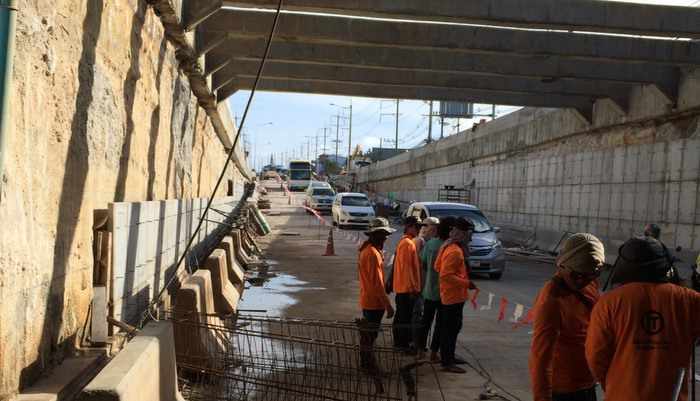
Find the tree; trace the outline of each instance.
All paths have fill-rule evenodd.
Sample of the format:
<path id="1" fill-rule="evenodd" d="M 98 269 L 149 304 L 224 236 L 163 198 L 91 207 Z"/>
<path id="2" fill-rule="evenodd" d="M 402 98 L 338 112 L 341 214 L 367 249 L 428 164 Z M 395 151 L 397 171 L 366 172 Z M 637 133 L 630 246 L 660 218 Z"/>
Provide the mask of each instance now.
<path id="1" fill-rule="evenodd" d="M 340 173 L 342 169 L 337 163 L 327 158 L 323 161 L 324 170 L 326 175 L 336 175 Z"/>

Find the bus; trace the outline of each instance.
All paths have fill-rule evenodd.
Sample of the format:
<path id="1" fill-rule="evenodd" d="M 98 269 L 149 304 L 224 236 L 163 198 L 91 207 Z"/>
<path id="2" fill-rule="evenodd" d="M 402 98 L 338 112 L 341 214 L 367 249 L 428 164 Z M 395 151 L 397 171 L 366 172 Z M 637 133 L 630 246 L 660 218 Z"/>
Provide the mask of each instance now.
<path id="1" fill-rule="evenodd" d="M 312 178 L 312 174 L 313 168 L 311 162 L 300 160 L 294 160 L 289 162 L 288 187 L 290 191 L 305 191 L 308 187 Z"/>

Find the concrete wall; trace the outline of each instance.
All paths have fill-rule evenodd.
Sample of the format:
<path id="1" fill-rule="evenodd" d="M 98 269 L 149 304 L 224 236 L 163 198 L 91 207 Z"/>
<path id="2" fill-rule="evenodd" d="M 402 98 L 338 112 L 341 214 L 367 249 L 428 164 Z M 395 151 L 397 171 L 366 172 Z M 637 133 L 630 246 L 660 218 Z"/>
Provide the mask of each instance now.
<path id="1" fill-rule="evenodd" d="M 111 278 L 113 286 L 111 290 L 112 316 L 118 320 L 133 324 L 137 324 L 141 315 L 150 301 L 154 299 L 174 273 L 176 263 L 182 255 L 190 238 L 194 232 L 208 201 L 207 197 L 194 199 L 140 202 L 123 202 L 110 204 L 110 230 L 112 234 L 112 263 Z M 216 246 L 220 238 L 213 234 L 222 231 L 221 236 L 228 231 L 227 227 L 216 222 L 224 222 L 225 218 L 222 214 L 210 211 L 197 234 L 194 244 L 200 247 L 202 252 L 194 248 L 185 263 L 193 268 L 204 265 L 207 250 Z M 239 185 L 232 197 L 222 197 L 214 200 L 212 207 L 224 213 L 231 213 L 239 202 L 243 193 L 243 186 Z"/>
<path id="2" fill-rule="evenodd" d="M 634 90 L 627 113 L 610 101 L 599 101 L 595 106 L 592 125 L 576 112 L 566 110 L 524 109 L 490 123 L 373 165 L 357 170 L 358 180 L 362 189 L 382 195 L 393 191 L 398 199 L 406 202 L 437 200 L 438 189 L 446 185 L 464 187 L 473 184 L 473 200 L 492 220 L 502 225 L 516 225 L 544 231 L 589 231 L 615 244 L 641 232 L 646 222 L 656 222 L 662 225 L 664 241 L 669 245 L 700 250 L 700 191 L 700 84 L 698 71 L 691 71 L 682 78 L 677 110 L 655 87 L 640 87 Z"/>
<path id="3" fill-rule="evenodd" d="M 165 39 L 161 22 L 143 0 L 29 0 L 19 2 L 17 44 L 13 74 L 14 88 L 11 97 L 11 128 L 6 140 L 6 155 L 0 187 L 0 291 L 3 301 L 0 305 L 0 401 L 8 398 L 20 387 L 31 383 L 43 368 L 49 367 L 79 343 L 91 298 L 93 267 L 93 209 L 107 209 L 109 202 L 138 201 L 207 197 L 226 156 L 220 141 L 190 90 L 187 78 L 179 72 L 174 49 Z M 240 184 L 244 177 L 233 166 L 226 174 Z M 224 186 L 217 196 L 226 195 Z"/>

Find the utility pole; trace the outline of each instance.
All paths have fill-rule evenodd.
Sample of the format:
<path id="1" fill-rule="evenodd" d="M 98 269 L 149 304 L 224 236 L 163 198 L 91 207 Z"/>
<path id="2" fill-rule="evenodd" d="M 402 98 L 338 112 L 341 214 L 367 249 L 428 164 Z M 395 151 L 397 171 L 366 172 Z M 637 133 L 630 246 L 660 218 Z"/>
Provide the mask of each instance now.
<path id="1" fill-rule="evenodd" d="M 311 136 L 305 136 L 305 137 L 307 140 L 307 158 L 310 162 L 311 161 L 310 148 L 311 141 L 309 140 L 313 137 Z"/>
<path id="2" fill-rule="evenodd" d="M 432 141 L 432 127 L 433 107 L 433 102 L 432 99 L 429 103 L 429 114 L 428 119 L 429 117 L 428 132 L 428 138 L 427 143 L 431 143 Z"/>
<path id="3" fill-rule="evenodd" d="M 324 127 L 323 130 L 324 134 L 323 135 L 323 146 L 322 153 L 325 153 L 327 150 L 327 146 L 326 142 L 327 138 L 327 132 L 328 128 L 326 127 Z"/>
<path id="4" fill-rule="evenodd" d="M 441 128 L 440 139 L 443 139 L 444 137 L 444 125 L 445 125 L 444 121 L 444 117 L 442 116 L 441 115 L 441 120 L 440 125 L 441 123 Z"/>
<path id="5" fill-rule="evenodd" d="M 399 134 L 399 104 L 400 100 L 396 98 L 396 123 L 395 142 L 395 149 L 398 150 L 398 146 L 399 140 L 398 142 Z"/>
<path id="6" fill-rule="evenodd" d="M 340 120 L 340 115 L 339 113 L 336 117 L 336 136 L 335 145 L 336 143 L 335 150 L 335 162 L 337 165 L 338 161 L 338 152 L 339 140 Z"/>
<path id="7" fill-rule="evenodd" d="M 346 171 L 348 171 L 349 172 L 351 164 L 351 157 L 352 151 L 351 147 L 352 143 L 352 100 L 350 100 L 349 111 L 349 124 L 348 145 L 348 155 Z"/>

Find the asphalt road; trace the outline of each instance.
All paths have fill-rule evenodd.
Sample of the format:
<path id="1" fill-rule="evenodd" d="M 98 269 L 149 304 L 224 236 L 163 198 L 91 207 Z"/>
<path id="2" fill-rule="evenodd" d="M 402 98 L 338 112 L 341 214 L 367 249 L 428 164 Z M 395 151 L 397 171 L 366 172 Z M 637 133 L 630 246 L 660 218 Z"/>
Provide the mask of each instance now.
<path id="1" fill-rule="evenodd" d="M 358 305 L 359 285 L 357 278 L 357 240 L 365 238 L 361 231 L 347 230 L 334 233 L 335 256 L 321 256 L 325 251 L 329 228 L 320 224 L 316 218 L 308 215 L 300 208 L 302 196 L 293 196 L 292 203 L 279 191 L 277 186 L 271 184 L 269 197 L 276 215 L 267 217 L 273 230 L 272 234 L 259 240 L 271 264 L 272 277 L 261 287 L 251 287 L 245 293 L 240 307 L 244 309 L 262 309 L 273 315 L 338 320 L 351 320 L 360 314 Z M 516 303 L 531 306 L 539 288 L 553 274 L 553 266 L 521 258 L 509 258 L 503 279 L 497 280 L 477 276 L 473 278 L 480 290 L 476 311 L 469 305 L 465 308 L 463 329 L 459 339 L 458 354 L 468 360 L 472 366 L 464 376 L 432 371 L 428 366 L 420 369 L 421 399 L 450 400 L 475 400 L 484 390 L 486 384 L 512 400 L 531 400 L 527 362 L 531 334 L 528 326 L 515 329 L 510 320 Z M 505 321 L 498 322 L 498 303 L 503 296 L 509 301 Z M 402 233 L 398 232 L 391 237 L 385 248 L 387 254 L 391 254 Z M 481 310 L 487 303 L 489 293 L 493 294 L 494 301 L 491 309 Z M 512 393 L 515 397 L 507 395 L 505 391 Z M 502 390 L 497 390 L 496 385 L 501 386 Z M 493 383 L 486 379 L 491 376 Z"/>

